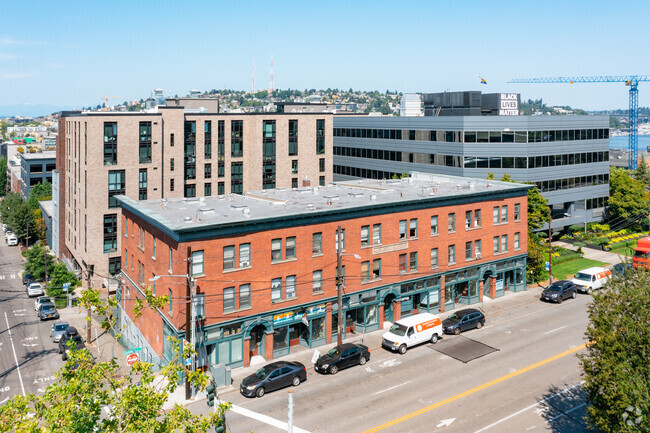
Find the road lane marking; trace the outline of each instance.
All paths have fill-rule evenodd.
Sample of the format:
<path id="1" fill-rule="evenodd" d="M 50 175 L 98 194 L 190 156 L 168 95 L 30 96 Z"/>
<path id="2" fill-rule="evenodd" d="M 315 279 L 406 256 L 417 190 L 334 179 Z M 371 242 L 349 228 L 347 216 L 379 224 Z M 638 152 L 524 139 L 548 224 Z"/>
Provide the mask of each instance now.
<path id="1" fill-rule="evenodd" d="M 566 325 L 546 332 L 545 331 L 544 335 L 547 335 L 554 332 L 561 330 L 567 327 Z"/>
<path id="2" fill-rule="evenodd" d="M 542 400 L 523 409 L 501 419 L 491 424 L 476 431 L 475 433 L 479 433 L 489 429 L 495 426 L 535 407 L 568 391 L 574 388 L 582 385 L 585 381 L 580 381 L 582 382 L 577 383 Z M 540 416 L 549 409 L 545 407 L 546 408 L 539 408 L 535 411 Z"/>
<path id="3" fill-rule="evenodd" d="M 397 388 L 407 384 L 412 383 L 412 381 L 408 381 L 401 384 L 396 385 L 380 391 L 373 393 L 373 395 L 377 395 L 383 393 Z"/>
<path id="4" fill-rule="evenodd" d="M 257 420 L 275 427 L 281 430 L 288 431 L 288 427 L 287 423 L 280 421 L 266 415 L 261 414 L 239 406 L 233 404 L 231 410 L 232 411 L 241 415 Z M 307 430 L 301 429 L 294 425 L 292 428 L 293 432 L 298 433 L 309 433 Z"/>
<path id="5" fill-rule="evenodd" d="M 549 423 L 562 416 L 568 415 L 570 413 L 582 407 L 586 406 L 586 403 L 583 403 L 573 408 L 554 417 L 547 421 Z"/>
<path id="6" fill-rule="evenodd" d="M 373 433 L 395 425 L 455 401 L 487 388 L 488 388 L 529 371 L 561 358 L 574 353 L 586 347 L 589 343 L 585 343 L 576 347 L 526 367 L 475 387 L 456 395 L 398 418 L 366 431 L 363 433 Z"/>
<path id="7" fill-rule="evenodd" d="M 9 324 L 7 315 L 6 310 L 4 313 L 7 326 L 8 333 L 12 348 L 15 361 L 19 378 L 23 395 L 25 395 L 25 391 L 21 373 L 15 349 L 13 342 L 13 338 Z"/>

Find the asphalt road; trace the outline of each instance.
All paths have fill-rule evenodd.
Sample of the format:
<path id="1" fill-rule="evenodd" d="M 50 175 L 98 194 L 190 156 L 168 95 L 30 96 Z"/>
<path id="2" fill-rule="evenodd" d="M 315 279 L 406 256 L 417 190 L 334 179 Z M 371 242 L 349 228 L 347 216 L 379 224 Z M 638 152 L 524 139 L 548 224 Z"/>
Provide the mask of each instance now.
<path id="1" fill-rule="evenodd" d="M 34 298 L 28 298 L 20 276 L 23 269 L 23 261 L 18 247 L 9 247 L 0 241 L 0 405 L 13 395 L 40 394 L 55 380 L 54 373 L 64 364 L 57 352 L 57 346 L 49 337 L 49 330 L 53 321 L 40 322 L 34 310 Z"/>
<path id="2" fill-rule="evenodd" d="M 591 297 L 579 294 L 576 299 L 566 301 L 560 305 L 543 303 L 531 296 L 526 304 L 492 314 L 483 329 L 468 331 L 459 336 L 447 336 L 435 346 L 429 344 L 411 349 L 403 356 L 372 346 L 371 359 L 364 367 L 357 366 L 340 372 L 334 376 L 325 376 L 308 369 L 308 381 L 292 389 L 294 401 L 294 432 L 301 432 L 510 432 L 547 431 L 579 433 L 587 431 L 583 418 L 585 414 L 584 399 L 576 354 L 584 350 L 584 334 L 587 324 L 586 305 Z M 220 396 L 223 400 L 230 401 L 237 407 L 227 415 L 229 432 L 275 432 L 286 431 L 287 411 L 288 389 L 268 394 L 260 399 L 247 399 L 235 391 Z M 440 352 L 454 343 L 460 343 L 461 349 L 477 341 L 497 350 L 465 363 Z M 192 411 L 207 413 L 208 409 L 203 400 L 191 406 Z"/>

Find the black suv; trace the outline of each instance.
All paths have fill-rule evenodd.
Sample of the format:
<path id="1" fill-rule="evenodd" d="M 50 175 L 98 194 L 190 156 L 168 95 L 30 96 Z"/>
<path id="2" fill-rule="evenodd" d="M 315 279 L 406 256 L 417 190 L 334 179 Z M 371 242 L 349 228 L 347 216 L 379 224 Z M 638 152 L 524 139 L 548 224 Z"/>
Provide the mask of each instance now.
<path id="1" fill-rule="evenodd" d="M 86 348 L 82 338 L 79 334 L 76 328 L 72 327 L 68 327 L 59 340 L 58 353 L 62 355 L 62 360 L 66 361 L 68 357 L 68 353 L 70 349 L 69 345 L 73 342 L 75 343 L 74 350 L 80 350 Z"/>
<path id="2" fill-rule="evenodd" d="M 447 334 L 453 334 L 458 335 L 463 331 L 475 328 L 479 329 L 486 323 L 485 315 L 481 312 L 475 309 L 470 308 L 457 311 L 452 314 L 446 319 L 442 321 L 443 332 Z"/>
<path id="3" fill-rule="evenodd" d="M 370 353 L 367 346 L 361 344 L 345 343 L 331 349 L 324 355 L 319 357 L 314 365 L 314 369 L 319 372 L 324 373 L 336 374 L 340 369 L 359 364 L 364 365 L 370 358 Z"/>
<path id="4" fill-rule="evenodd" d="M 549 301 L 553 302 L 562 303 L 563 300 L 576 297 L 576 287 L 574 283 L 570 281 L 566 280 L 560 280 L 555 282 L 544 290 L 541 295 L 541 300 L 545 301 Z"/>

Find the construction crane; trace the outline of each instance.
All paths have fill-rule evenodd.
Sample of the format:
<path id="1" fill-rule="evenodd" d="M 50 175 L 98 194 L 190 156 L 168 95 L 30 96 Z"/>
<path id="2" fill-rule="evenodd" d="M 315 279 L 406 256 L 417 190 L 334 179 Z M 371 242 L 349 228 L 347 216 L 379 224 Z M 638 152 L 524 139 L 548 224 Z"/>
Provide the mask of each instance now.
<path id="1" fill-rule="evenodd" d="M 108 101 L 111 99 L 121 98 L 123 96 L 108 96 L 108 94 L 101 98 L 104 100 L 104 109 L 105 111 L 109 111 L 108 105 Z"/>
<path id="2" fill-rule="evenodd" d="M 629 154 L 628 167 L 631 170 L 636 169 L 638 161 L 638 83 L 643 82 L 650 81 L 650 75 L 626 75 L 622 76 L 593 76 L 571 77 L 552 77 L 540 78 L 518 79 L 512 79 L 507 83 L 534 83 L 538 84 L 551 83 L 567 83 L 571 84 L 578 83 L 598 83 L 621 82 L 630 87 L 629 92 L 628 126 L 629 132 L 628 150 Z"/>

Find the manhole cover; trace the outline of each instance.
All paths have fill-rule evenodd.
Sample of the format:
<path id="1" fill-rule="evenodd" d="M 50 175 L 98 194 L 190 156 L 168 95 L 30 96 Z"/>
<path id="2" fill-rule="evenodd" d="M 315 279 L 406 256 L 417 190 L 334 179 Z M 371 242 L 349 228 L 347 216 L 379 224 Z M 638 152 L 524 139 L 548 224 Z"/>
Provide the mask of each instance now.
<path id="1" fill-rule="evenodd" d="M 473 360 L 499 350 L 483 343 L 473 340 L 463 336 L 456 336 L 458 337 L 447 338 L 439 341 L 437 344 L 428 344 L 428 347 L 438 352 L 446 355 L 465 363 L 467 363 Z"/>

